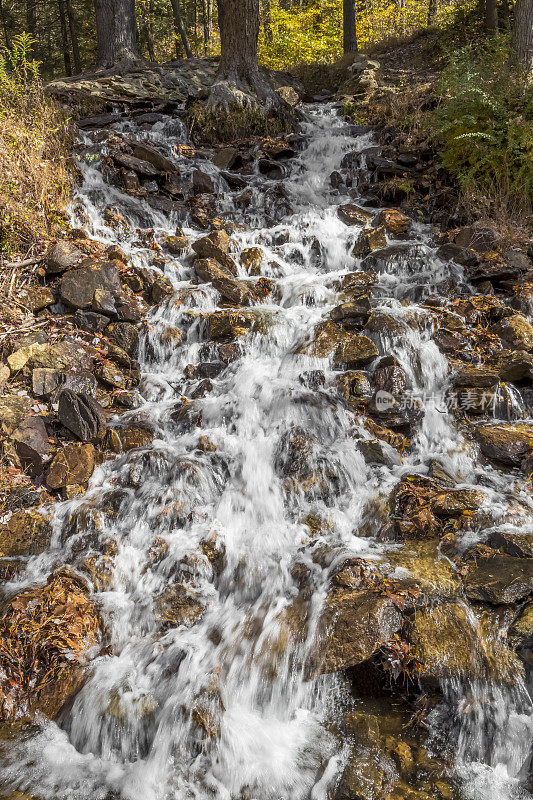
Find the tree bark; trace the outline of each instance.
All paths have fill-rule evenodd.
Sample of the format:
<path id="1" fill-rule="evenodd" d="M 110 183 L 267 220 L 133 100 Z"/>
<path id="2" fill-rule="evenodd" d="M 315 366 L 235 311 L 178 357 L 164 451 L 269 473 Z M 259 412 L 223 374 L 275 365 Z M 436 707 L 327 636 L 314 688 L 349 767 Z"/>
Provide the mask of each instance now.
<path id="1" fill-rule="evenodd" d="M 147 48 L 150 62 L 156 62 L 155 52 L 153 30 L 153 0 L 150 0 L 145 21 L 145 32 Z"/>
<path id="2" fill-rule="evenodd" d="M 187 58 L 192 58 L 193 54 L 188 39 L 187 34 L 180 11 L 179 0 L 171 0 L 172 9 L 173 11 L 174 27 L 176 38 L 176 51 L 178 59 L 181 55 L 178 51 L 178 35 L 180 38 Z"/>
<path id="3" fill-rule="evenodd" d="M 515 7 L 515 12 L 512 33 L 512 45 L 520 63 L 529 74 L 533 74 L 533 0 L 517 0 Z"/>
<path id="4" fill-rule="evenodd" d="M 343 51 L 345 54 L 356 53 L 358 48 L 357 41 L 356 23 L 355 0 L 343 0 Z"/>
<path id="5" fill-rule="evenodd" d="M 71 62 L 67 27 L 66 12 L 65 14 L 64 0 L 58 0 L 58 7 L 60 24 L 63 56 L 65 67 L 65 72 L 67 76 L 72 76 L 72 67 Z"/>
<path id="6" fill-rule="evenodd" d="M 71 0 L 66 0 L 66 9 L 72 47 L 72 51 L 75 75 L 81 73 L 81 61 L 79 45 L 77 20 L 73 8 Z"/>
<path id="7" fill-rule="evenodd" d="M 488 34 L 493 34 L 497 32 L 498 26 L 498 15 L 497 0 L 486 0 L 485 9 L 485 28 Z"/>
<path id="8" fill-rule="evenodd" d="M 435 23 L 437 10 L 437 0 L 429 0 L 428 9 L 428 14 L 427 21 L 428 27 L 432 26 Z"/>
<path id="9" fill-rule="evenodd" d="M 108 68 L 124 61 L 139 61 L 136 38 L 135 9 L 135 0 L 95 0 L 96 20 L 98 48 L 98 67 Z"/>
<path id="10" fill-rule="evenodd" d="M 259 29 L 259 0 L 218 0 L 220 33 L 221 39 L 221 54 L 218 71 L 211 91 L 208 103 L 211 108 L 220 108 L 228 112 L 233 105 L 251 106 L 264 105 L 269 108 L 280 105 L 280 99 L 261 74 L 258 67 L 257 52 Z"/>

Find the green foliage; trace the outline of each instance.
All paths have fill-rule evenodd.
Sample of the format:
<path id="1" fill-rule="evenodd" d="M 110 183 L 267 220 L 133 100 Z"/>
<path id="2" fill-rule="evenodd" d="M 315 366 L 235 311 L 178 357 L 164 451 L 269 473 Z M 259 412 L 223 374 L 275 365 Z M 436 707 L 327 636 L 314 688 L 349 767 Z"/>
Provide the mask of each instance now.
<path id="1" fill-rule="evenodd" d="M 35 39 L 28 33 L 23 32 L 14 36 L 9 49 L 5 45 L 0 46 L 0 89 L 4 100 L 15 101 L 31 89 L 35 83 L 39 81 L 39 62 L 32 57 L 33 48 L 36 43 Z"/>
<path id="2" fill-rule="evenodd" d="M 10 253 L 28 245 L 38 237 L 46 235 L 56 228 L 58 219 L 69 195 L 70 181 L 67 163 L 71 143 L 68 135 L 67 122 L 55 104 L 45 96 L 39 74 L 39 63 L 31 57 L 34 40 L 26 32 L 13 37 L 11 49 L 0 48 L 0 251 Z"/>
<path id="3" fill-rule="evenodd" d="M 284 120 L 277 116 L 265 114 L 258 108 L 246 108 L 236 104 L 228 114 L 221 110 L 214 111 L 207 108 L 201 103 L 194 103 L 189 109 L 186 121 L 189 134 L 194 141 L 199 144 L 211 144 L 237 141 L 254 137 L 273 137 L 278 136 L 290 130 L 290 120 Z"/>
<path id="4" fill-rule="evenodd" d="M 442 92 L 444 99 L 435 115 L 436 126 L 442 142 L 442 156 L 443 164 L 467 192 L 483 194 L 504 203 L 509 209 L 530 210 L 533 193 L 533 87 L 509 60 L 509 44 L 507 36 L 499 36 L 487 42 L 484 48 L 465 47 L 451 54 L 449 64 L 442 77 Z"/>

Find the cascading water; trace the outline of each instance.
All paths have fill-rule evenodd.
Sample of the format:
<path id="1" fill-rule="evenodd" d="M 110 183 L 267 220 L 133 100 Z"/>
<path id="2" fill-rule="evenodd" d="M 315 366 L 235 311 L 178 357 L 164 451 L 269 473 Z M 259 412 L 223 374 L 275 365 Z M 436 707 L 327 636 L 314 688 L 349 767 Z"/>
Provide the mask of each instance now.
<path id="1" fill-rule="evenodd" d="M 59 558 L 72 562 L 84 531 L 64 542 L 61 533 L 71 516 L 82 513 L 92 519 L 92 533 L 107 556 L 107 581 L 94 589 L 105 617 L 112 653 L 96 659 L 88 682 L 58 723 L 44 722 L 41 732 L 15 746 L 3 779 L 44 798 L 151 800 L 216 797 L 299 800 L 331 797 L 347 757 L 347 748 L 329 726 L 338 707 L 349 702 L 347 689 L 336 674 L 313 678 L 309 667 L 318 634 L 318 621 L 333 568 L 353 555 L 387 564 L 387 546 L 356 535 L 369 501 L 392 488 L 406 471 L 425 473 L 432 458 L 467 485 L 479 482 L 476 464 L 446 407 L 448 363 L 433 341 L 429 311 L 404 298 L 449 276 L 453 269 L 434 258 L 429 231 L 419 225 L 415 234 L 416 251 L 380 273 L 374 308 L 396 322 L 401 333 L 376 332 L 376 340 L 405 368 L 411 397 L 422 405 L 418 432 L 402 464 L 368 467 L 354 443 L 354 435 L 369 437 L 347 409 L 331 400 L 327 389 L 335 375 L 329 361 L 296 353 L 321 319 L 339 302 L 335 280 L 355 268 L 351 250 L 360 228 L 344 226 L 335 212 L 346 197 L 332 194 L 329 177 L 346 152 L 368 147 L 370 135 L 355 137 L 329 106 L 312 109 L 303 130 L 307 141 L 283 186 L 289 213 L 273 220 L 268 192 L 274 183 L 259 175 L 253 177 L 250 210 L 245 217 L 228 190 L 220 202 L 219 211 L 239 223 L 233 236 L 240 248 L 261 245 L 265 254 L 261 274 L 277 279 L 278 297 L 251 307 L 261 324 L 246 337 L 238 358 L 208 374 L 212 390 L 203 394 L 199 376 L 191 378 L 186 365 L 215 361 L 215 346 L 204 341 L 205 316 L 218 307 L 219 297 L 210 285 L 190 285 L 193 274 L 185 259 L 166 260 L 165 271 L 176 292 L 150 315 L 141 351 L 140 405 L 128 417 L 152 424 L 156 433 L 153 443 L 99 466 L 84 497 L 61 505 L 57 512 L 55 550 L 32 560 L 19 586 L 42 579 Z M 526 768 L 532 737 L 532 709 L 528 691 L 495 686 L 483 691 L 482 710 L 459 723 L 459 765 L 471 797 L 493 798 L 486 774 L 499 774 L 501 798 Z M 132 226 L 153 227 L 156 241 L 175 229 L 175 223 L 140 200 L 129 199 L 103 182 L 97 163 L 82 160 L 83 183 L 78 190 L 73 219 L 99 241 L 119 244 L 134 265 L 149 266 L 151 254 L 131 231 L 116 234 L 105 222 L 102 210 L 114 202 Z M 290 489 L 279 465 L 287 458 L 287 434 L 296 429 L 308 437 L 305 454 L 311 489 Z M 156 124 L 147 136 L 171 157 L 170 143 L 184 137 L 179 123 L 170 120 Z M 465 718 L 466 690 L 458 685 L 445 687 L 445 701 Z M 483 475 L 483 486 L 497 499 L 502 479 L 490 472 Z M 312 533 L 304 521 L 310 514 L 327 519 L 327 531 Z M 313 393 L 307 388 L 315 369 L 325 371 L 324 387 Z M 179 347 L 162 334 L 176 326 L 185 334 Z M 302 597 L 296 575 L 303 566 L 309 590 Z M 485 765 L 480 785 L 470 763 Z M 491 740 L 477 741 L 489 727 L 497 731 Z M 136 133 L 130 122 L 116 130 Z M 199 235 L 185 226 L 187 236 Z"/>

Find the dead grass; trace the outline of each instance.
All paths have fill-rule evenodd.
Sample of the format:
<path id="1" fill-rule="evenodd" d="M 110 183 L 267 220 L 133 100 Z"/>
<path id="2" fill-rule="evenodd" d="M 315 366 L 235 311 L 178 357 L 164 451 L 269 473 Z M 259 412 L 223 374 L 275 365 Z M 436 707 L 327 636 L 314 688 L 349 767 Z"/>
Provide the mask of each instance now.
<path id="1" fill-rule="evenodd" d="M 59 108 L 53 100 L 45 97 L 42 86 L 37 83 L 28 86 L 24 92 L 15 93 L 3 88 L 0 92 L 0 254 L 5 258 L 10 258 L 16 253 L 29 254 L 40 238 L 48 236 L 58 229 L 63 222 L 63 213 L 70 193 L 70 179 L 68 165 L 71 142 L 67 122 Z"/>

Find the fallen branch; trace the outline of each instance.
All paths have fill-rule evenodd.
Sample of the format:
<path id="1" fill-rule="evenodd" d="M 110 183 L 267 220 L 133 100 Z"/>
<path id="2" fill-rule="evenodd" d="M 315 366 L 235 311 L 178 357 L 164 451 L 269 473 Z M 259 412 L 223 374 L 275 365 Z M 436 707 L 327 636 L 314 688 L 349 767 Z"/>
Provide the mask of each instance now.
<path id="1" fill-rule="evenodd" d="M 0 262 L 1 266 L 11 268 L 20 268 L 34 265 L 43 261 L 45 256 L 39 256 L 31 258 L 18 262 Z"/>

